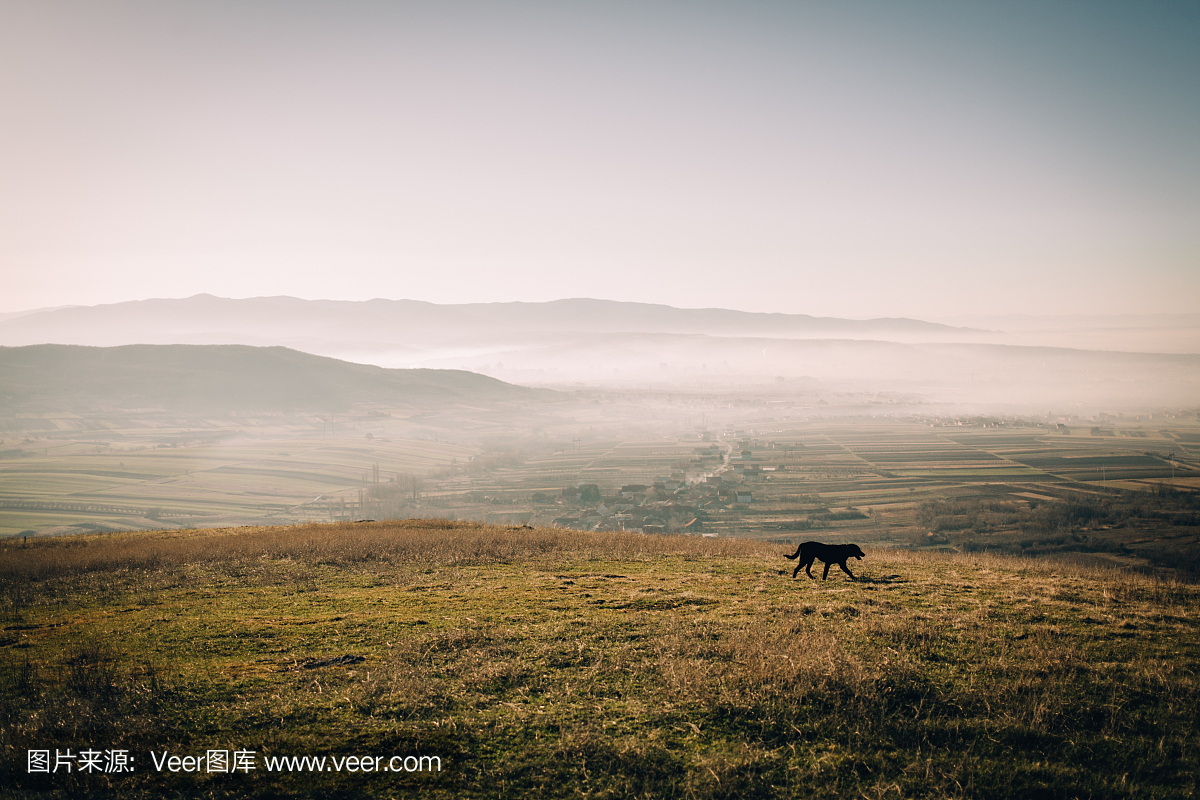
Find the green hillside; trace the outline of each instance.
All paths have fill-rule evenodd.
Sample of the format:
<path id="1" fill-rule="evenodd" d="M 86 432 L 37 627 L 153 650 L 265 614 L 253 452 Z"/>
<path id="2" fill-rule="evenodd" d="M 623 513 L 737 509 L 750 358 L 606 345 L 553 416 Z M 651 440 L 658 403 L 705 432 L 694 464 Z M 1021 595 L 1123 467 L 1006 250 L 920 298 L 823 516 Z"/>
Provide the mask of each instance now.
<path id="1" fill-rule="evenodd" d="M 461 370 L 387 369 L 308 354 L 282 347 L 255 347 L 239 345 L 132 345 L 104 348 L 69 345 L 44 344 L 12 348 L 0 347 L 0 407 L 11 412 L 44 413 L 50 411 L 84 413 L 105 410 L 159 409 L 178 412 L 285 411 L 337 412 L 361 403 L 380 403 L 398 407 L 433 408 L 449 403 L 488 403 L 549 397 L 550 393 L 515 386 L 492 378 Z"/>

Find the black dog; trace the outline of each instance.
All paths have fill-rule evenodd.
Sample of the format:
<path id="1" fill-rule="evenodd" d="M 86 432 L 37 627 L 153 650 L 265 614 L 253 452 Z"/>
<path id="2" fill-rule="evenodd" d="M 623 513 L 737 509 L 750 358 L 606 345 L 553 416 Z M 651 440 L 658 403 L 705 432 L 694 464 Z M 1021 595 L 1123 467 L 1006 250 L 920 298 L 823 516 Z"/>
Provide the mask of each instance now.
<path id="1" fill-rule="evenodd" d="M 800 561 L 793 573 L 793 580 L 803 567 L 810 578 L 814 577 L 811 572 L 811 567 L 816 558 L 825 563 L 822 580 L 826 580 L 831 566 L 835 563 L 853 580 L 857 580 L 847 566 L 848 559 L 852 557 L 858 559 L 864 558 L 865 554 L 857 544 L 834 545 L 817 542 L 805 542 L 800 545 L 795 553 L 785 557 L 792 560 L 799 557 Z"/>

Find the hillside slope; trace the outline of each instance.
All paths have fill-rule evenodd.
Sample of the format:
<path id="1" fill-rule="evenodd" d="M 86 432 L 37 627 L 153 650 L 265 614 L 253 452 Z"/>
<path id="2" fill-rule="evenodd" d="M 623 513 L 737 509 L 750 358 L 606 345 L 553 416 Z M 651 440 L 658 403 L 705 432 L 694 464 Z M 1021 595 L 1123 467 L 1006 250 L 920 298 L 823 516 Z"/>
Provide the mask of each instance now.
<path id="1" fill-rule="evenodd" d="M 393 406 L 434 409 L 450 404 L 482 404 L 551 398 L 554 392 L 522 388 L 467 371 L 427 369 L 403 370 L 356 364 L 279 347 L 255 347 L 240 345 L 130 345 L 109 348 L 45 344 L 13 348 L 0 347 L 0 407 L 17 412 L 85 412 L 103 409 L 164 409 L 176 411 L 340 411 L 361 403 L 385 403 Z"/>
<path id="2" fill-rule="evenodd" d="M 1187 798 L 1198 790 L 1197 587 L 1055 561 L 872 550 L 852 567 L 858 579 L 794 580 L 783 548 L 738 540 L 496 527 L 431 520 L 412 521 L 53 539 L 0 546 L 0 615 L 10 656 L 0 660 L 0 782 L 27 796 L 92 796 L 106 789 L 123 797 L 749 798 Z M 137 770 L 126 774 L 32 774 L 25 769 L 27 749 L 66 750 L 99 741 L 137 754 Z M 154 770 L 146 753 L 201 757 L 211 749 L 239 748 L 256 766 L 239 774 Z M 349 755 L 380 759 L 379 770 L 335 768 Z M 324 766 L 279 767 L 279 758 L 324 757 Z"/>

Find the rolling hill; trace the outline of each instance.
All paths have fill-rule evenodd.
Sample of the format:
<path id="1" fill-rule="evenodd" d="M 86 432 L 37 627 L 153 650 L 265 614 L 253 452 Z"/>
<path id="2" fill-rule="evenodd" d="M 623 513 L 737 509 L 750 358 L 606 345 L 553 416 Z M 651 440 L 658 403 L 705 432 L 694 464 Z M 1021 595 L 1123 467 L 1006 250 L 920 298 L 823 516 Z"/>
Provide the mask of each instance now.
<path id="1" fill-rule="evenodd" d="M 346 362 L 280 347 L 255 347 L 240 345 L 132 345 L 113 347 L 46 344 L 21 347 L 0 347 L 0 407 L 13 412 L 87 412 L 105 409 L 127 410 L 148 409 L 195 412 L 343 411 L 356 404 L 377 403 L 420 409 L 434 409 L 456 404 L 479 405 L 515 401 L 528 402 L 553 396 L 552 391 L 521 388 L 493 378 L 461 370 L 391 369 Z"/>

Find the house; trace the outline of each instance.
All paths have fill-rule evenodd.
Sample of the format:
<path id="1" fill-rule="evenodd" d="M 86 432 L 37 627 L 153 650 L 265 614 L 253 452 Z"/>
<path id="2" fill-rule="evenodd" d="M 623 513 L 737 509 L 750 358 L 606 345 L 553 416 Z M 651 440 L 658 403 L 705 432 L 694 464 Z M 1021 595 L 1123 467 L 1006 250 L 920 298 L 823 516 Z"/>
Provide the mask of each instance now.
<path id="1" fill-rule="evenodd" d="M 738 490 L 736 494 L 736 501 L 739 503 L 748 503 L 752 502 L 752 494 L 750 491 Z"/>

